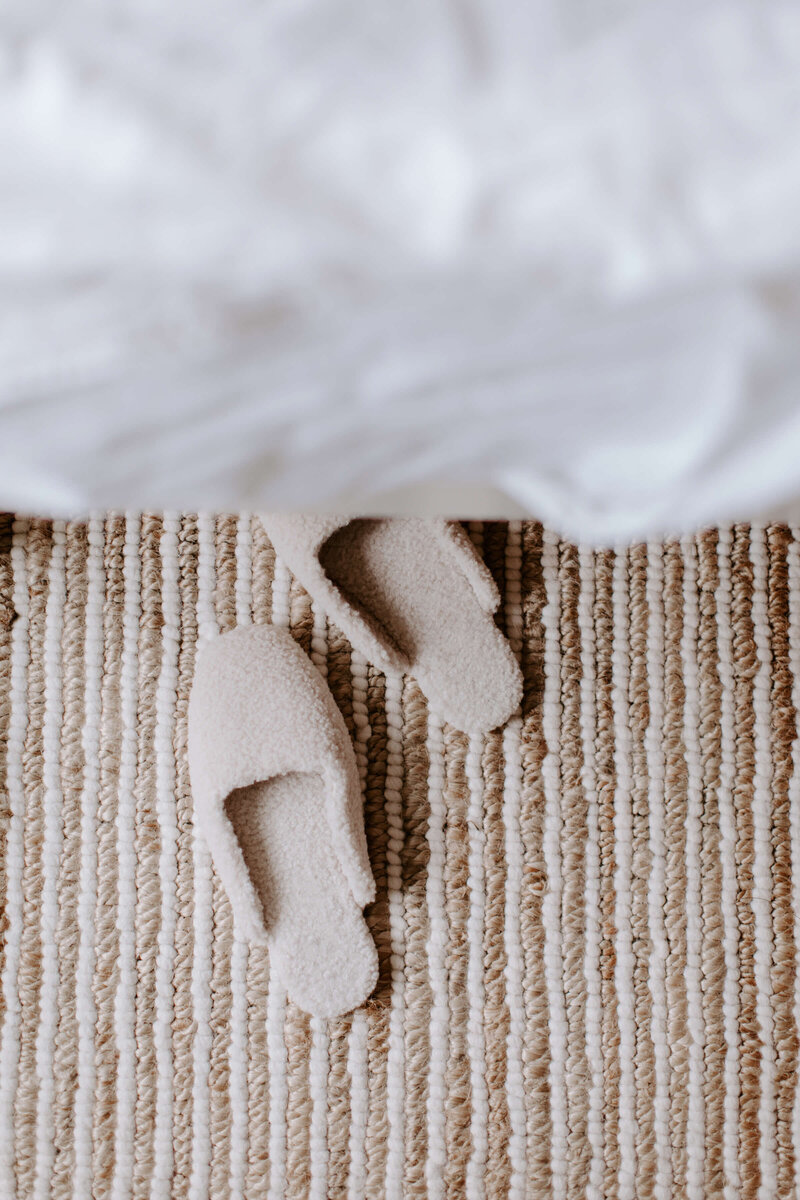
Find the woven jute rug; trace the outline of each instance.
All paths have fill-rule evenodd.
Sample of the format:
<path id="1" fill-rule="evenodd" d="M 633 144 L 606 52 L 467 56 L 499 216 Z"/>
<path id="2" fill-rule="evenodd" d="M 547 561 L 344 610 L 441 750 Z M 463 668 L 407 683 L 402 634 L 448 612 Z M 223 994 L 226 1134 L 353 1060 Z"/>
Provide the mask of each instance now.
<path id="1" fill-rule="evenodd" d="M 258 522 L 247 517 L 93 519 L 87 526 L 7 520 L 0 533 L 0 770 L 3 781 L 0 1102 L 0 1197 L 352 1197 L 793 1196 L 800 1167 L 798 1064 L 800 897 L 800 781 L 796 714 L 800 706 L 800 537 L 782 527 L 734 529 L 613 554 L 578 551 L 531 524 L 471 526 L 504 592 L 502 622 L 523 664 L 526 684 L 522 714 L 482 741 L 440 725 L 412 679 L 385 678 L 356 655 L 276 560 Z M 364 783 L 367 831 L 379 895 L 368 916 L 382 960 L 379 987 L 366 1009 L 332 1023 L 310 1020 L 287 1002 L 263 952 L 240 941 L 204 843 L 195 839 L 186 758 L 186 715 L 197 641 L 249 621 L 286 624 L 326 677 L 353 735 Z"/>

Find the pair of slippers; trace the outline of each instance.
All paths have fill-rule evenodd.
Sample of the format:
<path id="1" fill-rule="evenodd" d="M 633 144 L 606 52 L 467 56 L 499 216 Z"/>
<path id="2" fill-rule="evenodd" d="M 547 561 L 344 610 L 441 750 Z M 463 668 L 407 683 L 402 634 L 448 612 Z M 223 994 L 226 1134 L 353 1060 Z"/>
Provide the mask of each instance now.
<path id="1" fill-rule="evenodd" d="M 374 898 L 375 887 L 367 853 L 359 775 L 346 725 L 322 677 L 287 631 L 269 626 L 250 626 L 223 635 L 200 649 L 189 707 L 188 759 L 197 819 L 244 936 L 269 948 L 271 963 L 294 1003 L 313 1016 L 331 1018 L 363 1004 L 377 982 L 377 953 L 361 910 Z M 442 520 L 337 519 L 296 516 L 261 517 L 278 556 L 366 658 L 385 672 L 413 673 L 437 716 L 466 732 L 480 734 L 502 724 L 516 710 L 521 698 L 521 674 L 510 648 L 492 619 L 500 600 L 494 581 L 460 525 Z"/>

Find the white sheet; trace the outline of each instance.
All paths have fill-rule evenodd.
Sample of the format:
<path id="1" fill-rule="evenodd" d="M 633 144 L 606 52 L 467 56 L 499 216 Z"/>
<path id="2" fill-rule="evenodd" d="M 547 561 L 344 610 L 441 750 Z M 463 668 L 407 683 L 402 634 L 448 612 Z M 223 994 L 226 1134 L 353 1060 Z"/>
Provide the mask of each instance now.
<path id="1" fill-rule="evenodd" d="M 77 515 L 96 507 L 438 509 L 493 506 L 532 513 L 575 535 L 602 541 L 757 514 L 800 495 L 800 267 L 800 6 L 773 1 L 721 3 L 443 0 L 380 7 L 363 0 L 223 0 L 56 4 L 14 2 L 4 27 L 0 73 L 0 506 Z"/>

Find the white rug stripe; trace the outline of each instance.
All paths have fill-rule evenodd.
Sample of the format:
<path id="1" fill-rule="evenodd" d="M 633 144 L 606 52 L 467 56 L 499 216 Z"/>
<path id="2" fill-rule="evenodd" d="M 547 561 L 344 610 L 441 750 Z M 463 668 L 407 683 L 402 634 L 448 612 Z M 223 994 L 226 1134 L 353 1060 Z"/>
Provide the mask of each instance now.
<path id="1" fill-rule="evenodd" d="M 465 768 L 469 792 L 468 823 L 469 831 L 468 884 L 470 910 L 468 920 L 468 1043 L 470 1059 L 471 1119 L 471 1152 L 467 1167 L 466 1186 L 467 1200 L 482 1200 L 485 1194 L 484 1179 L 488 1148 L 488 1127 L 489 1099 L 485 1064 L 483 951 L 485 910 L 484 827 L 484 784 L 481 766 L 484 743 L 482 736 L 470 736 Z"/>
<path id="2" fill-rule="evenodd" d="M 194 890 L 193 933 L 193 952 L 191 978 L 192 1005 L 195 1023 L 195 1030 L 192 1048 L 193 1073 L 192 1092 L 192 1140 L 189 1194 L 191 1200 L 208 1200 L 210 1165 L 210 1099 L 208 1086 L 212 1040 L 211 1017 L 212 942 L 213 934 L 213 883 L 210 853 L 203 836 L 195 829 L 192 843 Z M 197 612 L 198 628 L 198 647 L 218 634 L 214 597 L 216 576 L 215 520 L 210 514 L 198 514 Z"/>
<path id="3" fill-rule="evenodd" d="M 28 521 L 14 520 L 12 530 L 11 562 L 13 577 L 13 606 L 17 616 L 12 629 L 10 692 L 11 710 L 7 735 L 7 785 L 9 812 L 6 846 L 6 906 L 5 957 L 2 977 L 3 1021 L 0 1037 L 0 1127 L 4 1140 L 0 1161 L 0 1195 L 11 1198 L 17 1193 L 14 1165 L 13 1138 L 13 1106 L 18 1081 L 20 1007 L 17 983 L 23 920 L 24 815 L 23 756 L 28 717 L 27 676 L 29 661 L 29 595 L 26 546 Z"/>
<path id="4" fill-rule="evenodd" d="M 275 558 L 272 591 L 272 624 L 276 627 L 288 629 L 290 624 L 290 598 L 291 576 L 288 569 L 281 559 L 276 556 Z"/>
<path id="5" fill-rule="evenodd" d="M 247 1002 L 246 979 L 249 955 L 249 945 L 235 930 L 231 953 L 231 983 L 232 997 L 230 1021 L 231 1034 L 229 1048 L 229 1090 L 231 1114 L 229 1184 L 231 1200 L 240 1200 L 244 1195 L 247 1168 L 248 1140 L 248 1115 L 249 1095 L 247 1073 Z"/>
<path id="6" fill-rule="evenodd" d="M 237 522 L 235 553 L 236 567 L 235 592 L 236 624 L 241 627 L 252 623 L 252 518 L 250 514 L 241 513 Z"/>
<path id="7" fill-rule="evenodd" d="M 92 988 L 95 959 L 93 931 L 97 891 L 97 808 L 100 772 L 99 754 L 103 657 L 103 608 L 105 581 L 103 560 L 104 530 L 102 517 L 92 516 L 88 523 L 87 587 L 85 619 L 84 668 L 84 724 L 82 732 L 82 747 L 84 760 L 81 799 L 81 844 L 77 914 L 78 955 L 76 978 L 76 1009 L 78 1028 L 78 1058 L 74 1116 L 74 1162 L 73 1195 L 78 1199 L 92 1194 L 92 1110 L 95 1081 L 95 1057 L 94 1042 L 96 1010 Z"/>
<path id="8" fill-rule="evenodd" d="M 311 1042 L 309 1068 L 309 1087 L 312 1105 L 309 1140 L 310 1173 L 309 1200 L 326 1200 L 328 1192 L 327 1184 L 328 1166 L 327 1119 L 327 1086 L 329 1066 L 329 1038 L 326 1021 L 318 1017 L 312 1017 L 310 1022 Z"/>
<path id="9" fill-rule="evenodd" d="M 768 563 L 764 526 L 752 526 L 750 554 L 754 569 L 752 614 L 756 649 L 759 663 L 754 682 L 755 740 L 755 770 L 753 816 L 754 838 L 754 869 L 753 910 L 755 921 L 755 975 L 757 987 L 757 1013 L 762 1043 L 759 1117 L 761 1182 L 758 1195 L 765 1200 L 773 1196 L 776 1165 L 775 1056 L 773 1041 L 773 1025 L 771 973 L 773 950 L 771 899 L 772 895 L 771 794 L 772 771 L 771 750 L 771 649 L 769 633 L 767 598 Z"/>
<path id="10" fill-rule="evenodd" d="M 697 655 L 698 628 L 699 624 L 696 547 L 693 538 L 687 537 L 682 540 L 683 565 L 683 622 L 681 649 L 684 684 L 683 738 L 687 769 L 686 874 L 686 934 L 687 948 L 685 972 L 687 995 L 687 1024 L 690 1038 L 689 1051 L 687 1154 L 687 1190 L 690 1197 L 701 1200 L 704 1193 L 705 1121 L 703 1087 L 705 1033 L 702 1000 L 701 947 L 702 932 L 702 891 L 700 858 L 702 834 L 703 774 L 699 733 L 700 707 Z"/>
<path id="11" fill-rule="evenodd" d="M 615 903 L 615 986 L 618 1008 L 620 1077 L 619 1094 L 620 1113 L 619 1136 L 620 1161 L 618 1186 L 620 1200 L 634 1200 L 636 1169 L 635 1134 L 635 1066 L 636 1034 L 633 985 L 634 962 L 631 927 L 632 815 L 631 807 L 632 773 L 631 759 L 632 743 L 629 719 L 629 619 L 628 563 L 625 552 L 618 550 L 615 555 L 612 580 L 614 644 L 612 657 L 613 687 L 614 755 L 616 782 L 614 801 L 615 865 L 614 881 Z"/>
<path id="12" fill-rule="evenodd" d="M 426 745 L 429 759 L 428 792 L 430 811 L 427 833 L 429 856 L 426 895 L 429 918 L 429 934 L 426 945 L 431 992 L 429 1069 L 428 1074 L 427 1119 L 428 1149 L 425 1174 L 428 1193 L 431 1200 L 440 1200 L 444 1195 L 444 1171 L 446 1163 L 445 1122 L 445 1075 L 448 1050 L 449 1011 L 446 960 L 448 932 L 444 901 L 444 877 L 445 859 L 444 750 L 441 719 L 429 706 Z"/>
<path id="13" fill-rule="evenodd" d="M 368 664 L 366 658 L 358 651 L 352 648 L 350 670 L 351 676 L 353 720 L 355 729 L 354 738 L 354 750 L 362 793 L 366 785 L 368 762 L 368 743 L 372 733 L 368 715 Z"/>
<path id="14" fill-rule="evenodd" d="M 387 845 L 386 858 L 390 943 L 391 997 L 387 1061 L 387 1106 L 388 1138 L 385 1187 L 387 1200 L 403 1200 L 403 1182 L 405 1121 L 405 1052 L 404 1033 L 405 1011 L 404 979 L 406 929 L 404 911 L 402 861 L 404 842 L 403 798 L 404 767 L 402 729 L 402 677 L 390 673 L 385 679 L 385 708 L 387 724 L 387 763 L 384 794 L 387 825 Z M 441 1136 L 444 1140 L 444 1115 L 442 1110 Z"/>
<path id="15" fill-rule="evenodd" d="M 310 658 L 321 675 L 327 680 L 328 672 L 328 656 L 329 648 L 327 619 L 324 612 L 316 600 L 312 599 L 311 603 L 312 615 L 312 625 Z"/>
<path id="16" fill-rule="evenodd" d="M 716 593 L 718 670 L 721 687 L 721 755 L 719 805 L 723 930 L 725 973 L 723 993 L 723 1014 L 725 1042 L 724 1156 L 726 1200 L 736 1200 L 740 1193 L 738 1145 L 739 1097 L 739 982 L 737 884 L 735 851 L 737 838 L 733 796 L 735 776 L 735 736 L 733 642 L 731 619 L 732 586 L 731 581 L 731 532 L 720 529 L 717 554 L 719 582 Z"/>
<path id="17" fill-rule="evenodd" d="M 595 754 L 596 716 L 595 690 L 596 684 L 594 610 L 594 556 L 591 550 L 581 547 L 579 554 L 580 589 L 578 615 L 581 644 L 580 722 L 583 766 L 582 781 L 587 803 L 587 820 L 585 862 L 585 939 L 584 972 L 586 983 L 586 1046 L 589 1080 L 587 1131 L 591 1149 L 587 1195 L 590 1200 L 602 1200 L 604 1164 L 603 1107 L 603 1073 L 599 914 L 600 890 L 599 816 Z"/>
<path id="18" fill-rule="evenodd" d="M 503 735 L 505 771 L 503 809 L 506 869 L 504 938 L 506 955 L 505 983 L 509 1018 L 507 1049 L 506 1089 L 510 1126 L 508 1149 L 511 1174 L 509 1193 L 510 1200 L 524 1200 L 527 1185 L 526 1118 L 523 1072 L 523 1044 L 525 1025 L 523 986 L 524 965 L 520 926 L 520 906 L 523 870 L 523 851 L 520 822 L 522 769 L 521 760 L 521 715 L 518 711 L 506 724 Z M 522 555 L 521 522 L 513 521 L 508 526 L 505 560 L 505 610 L 507 639 L 518 661 L 522 650 L 522 608 L 521 577 Z"/>
<path id="19" fill-rule="evenodd" d="M 267 1040 L 269 1064 L 269 1149 L 270 1167 L 269 1194 L 270 1200 L 277 1200 L 284 1195 L 287 1148 L 286 1110 L 288 1093 L 287 1074 L 287 1055 L 284 1033 L 286 1009 L 286 991 L 271 966 L 267 1002 Z M 290 574 L 284 563 L 276 555 L 272 591 L 272 622 L 275 627 L 288 628 L 290 623 Z"/>
<path id="20" fill-rule="evenodd" d="M 288 1094 L 287 1081 L 287 1055 L 284 1034 L 286 1010 L 286 993 L 282 983 L 275 975 L 274 969 L 270 969 L 267 1003 L 267 1042 L 269 1067 L 269 1200 L 277 1200 L 285 1194 L 285 1168 L 287 1153 L 286 1107 Z"/>
<path id="21" fill-rule="evenodd" d="M 561 1200 L 566 1195 L 568 1138 L 566 1086 L 567 1023 L 562 971 L 562 959 L 561 804 L 560 754 L 561 712 L 560 589 L 558 571 L 558 539 L 546 530 L 543 535 L 542 562 L 546 599 L 542 617 L 545 637 L 544 656 L 544 693 L 542 701 L 542 722 L 547 751 L 542 764 L 545 799 L 543 846 L 547 883 L 542 909 L 545 940 L 544 955 L 549 1014 L 551 1153 L 552 1188 L 555 1200 Z"/>
<path id="22" fill-rule="evenodd" d="M 348 1039 L 347 1069 L 350 1080 L 350 1117 L 349 1150 L 350 1160 L 347 1195 L 349 1200 L 363 1200 L 366 1188 L 366 1168 L 365 1143 L 368 1114 L 368 1051 L 366 1014 L 361 1008 L 353 1014 L 352 1023 Z"/>
<path id="23" fill-rule="evenodd" d="M 136 1048 L 134 1035 L 136 974 L 136 955 L 134 918 L 136 901 L 135 878 L 135 803 L 134 788 L 137 770 L 138 645 L 140 610 L 140 562 L 139 555 L 140 521 L 135 514 L 126 514 L 123 556 L 124 606 L 120 693 L 121 744 L 118 789 L 117 833 L 119 972 L 114 1004 L 114 1025 L 117 1056 L 115 1158 L 112 1192 L 113 1200 L 125 1200 L 131 1193 L 134 1159 L 134 1118 L 136 1094 L 135 1071 Z"/>
<path id="24" fill-rule="evenodd" d="M 666 969 L 669 952 L 665 922 L 666 885 L 665 796 L 665 760 L 663 748 L 665 705 L 664 681 L 665 633 L 663 549 L 659 542 L 651 542 L 648 546 L 646 593 L 648 610 L 647 657 L 649 721 L 645 736 L 648 783 L 649 848 L 651 861 L 648 883 L 648 921 L 651 943 L 648 970 L 652 1006 L 651 1027 L 655 1064 L 654 1124 L 656 1158 L 655 1193 L 658 1200 L 670 1200 L 672 1193 L 672 1174 L 669 1112 L 670 1052 L 667 1034 L 668 1016 Z"/>
<path id="25" fill-rule="evenodd" d="M 368 1106 L 367 1054 L 367 1028 L 365 1012 L 359 1010 L 353 1014 L 351 1029 L 348 1040 L 348 1070 L 351 1090 L 350 1107 L 348 1196 L 353 1200 L 359 1200 L 364 1194 L 366 1183 L 366 1137 Z M 362 793 L 365 787 L 367 772 L 367 746 L 371 732 L 368 719 L 367 696 L 368 680 L 367 661 L 357 650 L 351 649 L 351 664 L 352 698 L 355 729 L 354 747 Z"/>
<path id="26" fill-rule="evenodd" d="M 46 604 L 44 658 L 45 673 L 44 692 L 45 706 L 42 736 L 42 768 L 44 827 L 42 851 L 41 956 L 41 979 L 38 1023 L 35 1050 L 36 1073 L 38 1081 L 36 1123 L 36 1153 L 33 1195 L 38 1200 L 46 1200 L 49 1194 L 55 1153 L 53 1116 L 54 1076 L 53 1051 L 58 1020 L 59 962 L 56 935 L 59 906 L 58 887 L 60 858 L 63 844 L 63 802 L 60 773 L 61 731 L 63 710 L 62 691 L 62 655 L 61 642 L 66 591 L 65 558 L 66 554 L 65 523 L 59 519 L 52 526 L 52 549 L 48 571 L 48 592 Z"/>
<path id="27" fill-rule="evenodd" d="M 234 917 L 234 935 L 231 953 L 231 991 L 230 1040 L 228 1049 L 229 1071 L 228 1086 L 231 1112 L 229 1186 L 231 1200 L 243 1200 L 247 1170 L 249 1095 L 248 1085 L 247 1006 L 247 974 L 249 954 L 248 943 L 237 934 Z M 235 553 L 236 569 L 235 590 L 236 625 L 242 627 L 252 622 L 252 539 L 250 514 L 242 513 L 237 522 Z"/>
<path id="28" fill-rule="evenodd" d="M 173 1083 L 172 1024 L 174 1013 L 173 972 L 175 956 L 177 855 L 178 833 L 175 794 L 176 765 L 173 747 L 180 638 L 180 608 L 178 542 L 180 519 L 176 513 L 164 513 L 160 539 L 162 624 L 161 662 L 156 694 L 156 722 L 154 736 L 156 779 L 156 809 L 159 823 L 160 845 L 158 868 L 161 900 L 161 923 L 158 938 L 154 1036 L 157 1079 L 151 1196 L 156 1200 L 168 1200 L 171 1190 L 173 1166 Z"/>
<path id="29" fill-rule="evenodd" d="M 792 527 L 793 540 L 788 549 L 789 625 L 790 661 L 793 678 L 792 687 L 792 701 L 796 715 L 796 730 L 800 735 L 800 527 Z M 796 948 L 800 951 L 800 736 L 796 736 L 792 748 L 792 771 L 789 788 L 792 877 L 792 899 L 794 918 L 794 939 Z M 794 1174 L 795 1189 L 800 1195 L 800 1073 L 796 1078 L 792 1117 L 793 1142 L 795 1149 Z M 800 1032 L 800 969 L 795 976 L 793 1015 L 796 1029 Z"/>
<path id="30" fill-rule="evenodd" d="M 328 1161 L 327 1130 L 327 1112 L 328 1106 L 327 1087 L 329 1067 L 329 1039 L 327 1022 L 318 1018 L 310 1018 L 311 1042 L 309 1068 L 309 1088 L 311 1103 L 311 1115 L 309 1135 L 310 1176 L 309 1187 L 309 1200 L 325 1200 L 327 1193 Z M 324 613 L 316 601 L 311 600 L 313 621 L 311 643 L 311 660 L 324 678 L 328 677 L 328 654 L 327 621 Z"/>

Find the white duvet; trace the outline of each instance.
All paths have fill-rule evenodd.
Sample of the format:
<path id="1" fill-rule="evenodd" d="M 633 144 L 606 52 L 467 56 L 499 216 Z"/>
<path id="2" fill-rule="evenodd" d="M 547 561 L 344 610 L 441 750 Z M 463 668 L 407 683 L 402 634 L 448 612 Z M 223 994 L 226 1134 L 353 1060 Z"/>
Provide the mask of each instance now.
<path id="1" fill-rule="evenodd" d="M 13 0 L 3 22 L 0 78 L 0 506 L 76 516 L 95 508 L 434 510 L 493 507 L 534 514 L 577 536 L 603 541 L 790 508 L 800 484 L 800 4 L 665 0 L 411 0 L 400 6 L 364 0 L 117 0 L 114 4 Z"/>

